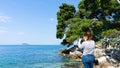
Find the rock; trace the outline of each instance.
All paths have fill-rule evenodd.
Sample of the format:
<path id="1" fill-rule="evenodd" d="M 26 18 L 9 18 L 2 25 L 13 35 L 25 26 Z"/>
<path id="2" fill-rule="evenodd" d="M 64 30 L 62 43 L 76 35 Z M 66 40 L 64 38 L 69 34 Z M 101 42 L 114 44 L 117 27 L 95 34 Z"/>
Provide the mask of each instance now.
<path id="1" fill-rule="evenodd" d="M 115 68 L 117 67 L 111 66 L 107 66 L 107 68 Z"/>
<path id="2" fill-rule="evenodd" d="M 98 58 L 104 55 L 104 51 L 105 50 L 101 49 L 96 48 L 94 52 L 94 56 L 97 58 Z"/>
<path id="3" fill-rule="evenodd" d="M 93 67 L 95 68 L 116 68 L 116 67 L 107 62 L 105 62 L 96 66 Z"/>
<path id="4" fill-rule="evenodd" d="M 120 51 L 118 50 L 114 50 L 113 54 L 112 55 L 113 58 L 119 61 L 120 61 Z"/>
<path id="5" fill-rule="evenodd" d="M 68 63 L 70 64 L 65 64 L 60 67 L 62 68 L 82 68 L 79 66 L 82 66 L 78 63 Z"/>
<path id="6" fill-rule="evenodd" d="M 81 60 L 82 59 L 78 58 L 75 60 L 80 62 Z"/>
<path id="7" fill-rule="evenodd" d="M 96 44 L 94 54 L 96 59 L 98 59 L 99 65 L 98 65 L 93 68 L 120 68 L 120 63 L 119 65 L 120 59 L 120 51 L 112 48 L 112 47 L 107 48 L 109 49 L 101 49 L 103 48 L 99 45 L 101 44 L 97 45 Z M 81 61 L 82 54 L 82 50 L 78 49 L 78 47 L 70 47 L 72 48 L 64 49 L 60 50 L 59 53 L 60 54 L 61 54 L 68 57 L 76 60 L 77 61 Z M 64 68 L 82 68 L 80 67 L 75 67 L 75 65 L 71 64 L 73 65 L 69 64 L 71 65 L 65 65 L 61 67 Z"/>
<path id="8" fill-rule="evenodd" d="M 115 59 L 111 58 L 110 61 L 110 63 L 117 64 L 117 61 Z"/>
<path id="9" fill-rule="evenodd" d="M 58 54 L 69 54 L 70 52 L 70 51 L 66 49 L 62 49 L 60 50 L 59 50 Z"/>
<path id="10" fill-rule="evenodd" d="M 82 57 L 82 53 L 77 46 L 75 46 L 65 49 L 58 50 L 60 51 L 58 53 L 64 56 L 66 56 L 73 59 L 78 59 Z"/>
<path id="11" fill-rule="evenodd" d="M 120 51 L 115 49 L 109 49 L 105 50 L 105 53 L 109 56 L 118 61 L 120 61 Z"/>
<path id="12" fill-rule="evenodd" d="M 80 57 L 82 57 L 82 53 L 79 51 L 75 51 L 74 53 Z"/>
<path id="13" fill-rule="evenodd" d="M 99 63 L 99 64 L 103 64 L 107 62 L 107 60 L 105 56 L 101 56 L 103 57 L 97 58 Z"/>
<path id="14" fill-rule="evenodd" d="M 97 44 L 96 46 L 95 44 L 95 48 L 100 48 L 98 49 L 102 48 L 101 44 Z"/>
<path id="15" fill-rule="evenodd" d="M 82 57 L 82 53 L 79 51 L 73 51 L 75 52 L 70 52 L 69 57 L 74 59 L 78 59 Z"/>
<path id="16" fill-rule="evenodd" d="M 70 52 L 69 57 L 69 58 L 76 59 L 80 57 L 74 53 L 76 52 Z"/>

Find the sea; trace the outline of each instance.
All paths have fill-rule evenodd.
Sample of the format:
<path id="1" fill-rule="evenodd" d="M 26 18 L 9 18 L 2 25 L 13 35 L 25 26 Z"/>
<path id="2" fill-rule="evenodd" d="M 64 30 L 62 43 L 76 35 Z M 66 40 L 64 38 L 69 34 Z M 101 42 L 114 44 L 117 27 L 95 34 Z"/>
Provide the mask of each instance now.
<path id="1" fill-rule="evenodd" d="M 79 67 L 81 64 L 81 62 L 78 62 L 74 60 L 64 56 L 58 54 L 58 51 L 61 49 L 66 48 L 65 46 L 61 45 L 0 45 L 0 68 L 79 68 Z"/>

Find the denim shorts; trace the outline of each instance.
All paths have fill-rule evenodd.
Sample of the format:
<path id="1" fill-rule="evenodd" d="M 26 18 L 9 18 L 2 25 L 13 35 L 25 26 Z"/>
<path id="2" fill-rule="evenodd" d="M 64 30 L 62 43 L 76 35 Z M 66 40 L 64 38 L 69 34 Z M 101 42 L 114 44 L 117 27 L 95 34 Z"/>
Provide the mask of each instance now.
<path id="1" fill-rule="evenodd" d="M 83 55 L 82 58 L 82 62 L 94 62 L 95 58 L 94 55 Z"/>
<path id="2" fill-rule="evenodd" d="M 94 63 L 95 59 L 94 55 L 83 55 L 82 58 L 82 63 L 84 64 L 84 68 L 93 68 Z"/>

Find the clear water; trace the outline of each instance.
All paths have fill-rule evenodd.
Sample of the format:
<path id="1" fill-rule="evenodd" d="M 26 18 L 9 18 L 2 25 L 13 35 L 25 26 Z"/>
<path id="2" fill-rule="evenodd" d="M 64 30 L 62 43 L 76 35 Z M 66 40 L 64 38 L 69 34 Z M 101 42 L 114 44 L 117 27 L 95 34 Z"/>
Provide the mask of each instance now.
<path id="1" fill-rule="evenodd" d="M 71 60 L 58 54 L 58 50 L 62 49 L 60 48 L 65 48 L 61 45 L 38 45 L 40 46 L 36 45 L 31 45 L 27 46 L 29 45 L 24 46 L 22 45 L 23 46 L 17 45 L 1 45 L 0 48 L 0 68 L 64 68 L 64 65 L 68 64 L 72 64 L 75 63 L 80 64 L 80 62 L 77 62 L 73 60 Z"/>

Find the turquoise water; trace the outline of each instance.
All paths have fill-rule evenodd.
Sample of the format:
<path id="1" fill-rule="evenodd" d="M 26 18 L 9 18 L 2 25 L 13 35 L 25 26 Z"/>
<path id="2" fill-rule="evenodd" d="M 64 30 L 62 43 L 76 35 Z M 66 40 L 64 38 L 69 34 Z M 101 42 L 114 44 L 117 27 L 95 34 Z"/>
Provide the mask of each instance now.
<path id="1" fill-rule="evenodd" d="M 74 61 L 69 59 L 58 54 L 58 50 L 62 49 L 60 48 L 66 48 L 61 45 L 38 45 L 40 46 L 36 45 L 31 45 L 27 46 L 29 45 L 24 46 L 20 45 L 22 46 L 18 45 L 9 45 L 5 46 L 7 45 L 2 46 L 1 44 L 0 49 L 0 68 L 63 68 L 64 66 L 64 65 L 68 64 L 77 63 Z"/>

